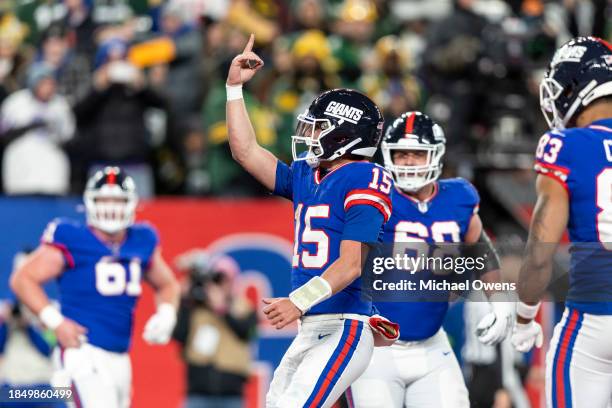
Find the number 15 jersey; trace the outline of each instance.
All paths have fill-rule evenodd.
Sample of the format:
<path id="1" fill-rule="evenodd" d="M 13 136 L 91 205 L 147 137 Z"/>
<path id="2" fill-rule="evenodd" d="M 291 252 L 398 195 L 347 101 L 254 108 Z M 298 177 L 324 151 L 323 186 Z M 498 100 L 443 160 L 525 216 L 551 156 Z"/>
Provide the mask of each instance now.
<path id="1" fill-rule="evenodd" d="M 290 167 L 278 160 L 274 193 L 293 201 L 295 218 L 295 238 L 292 271 L 292 288 L 294 289 L 304 284 L 315 276 L 319 276 L 333 263 L 339 258 L 341 240 L 349 240 L 367 243 L 379 242 L 382 236 L 382 225 L 391 217 L 391 204 L 390 193 L 393 186 L 392 176 L 383 168 L 367 161 L 353 161 L 340 166 L 322 176 L 319 169 L 312 169 L 303 161 L 294 161 Z M 340 313 L 352 313 L 366 315 L 374 314 L 371 301 L 361 296 L 361 281 L 360 277 L 329 299 L 313 307 L 307 314 Z"/>
<path id="2" fill-rule="evenodd" d="M 536 153 L 535 169 L 538 173 L 555 179 L 563 185 L 568 192 L 569 206 L 568 230 L 571 243 L 570 289 L 568 294 L 567 303 L 582 312 L 596 314 L 612 314 L 612 118 L 595 122 L 584 128 L 571 128 L 560 131 L 556 130 L 545 134 L 541 137 Z"/>

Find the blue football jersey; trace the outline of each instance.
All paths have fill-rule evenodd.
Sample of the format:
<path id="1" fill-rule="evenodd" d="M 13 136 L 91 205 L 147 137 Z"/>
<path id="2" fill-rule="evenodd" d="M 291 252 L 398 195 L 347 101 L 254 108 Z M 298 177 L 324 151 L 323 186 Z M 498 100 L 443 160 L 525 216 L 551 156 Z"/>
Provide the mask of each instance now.
<path id="1" fill-rule="evenodd" d="M 612 314 L 612 195 L 612 119 L 597 121 L 584 128 L 574 128 L 546 133 L 541 137 L 536 153 L 535 170 L 540 174 L 554 178 L 566 188 L 569 198 L 569 212 L 568 229 L 571 245 L 570 287 L 566 303 L 584 312 L 596 314 Z"/>
<path id="2" fill-rule="evenodd" d="M 295 218 L 295 238 L 292 271 L 292 288 L 297 288 L 316 276 L 320 276 L 339 256 L 341 240 L 352 240 L 366 243 L 379 242 L 383 224 L 391 215 L 391 204 L 390 193 L 393 187 L 392 177 L 385 169 L 375 164 L 363 161 L 349 162 L 322 176 L 319 169 L 312 169 L 303 161 L 294 161 L 290 167 L 279 161 L 276 172 L 276 183 L 274 193 L 293 201 Z M 366 296 L 361 297 L 361 281 L 360 277 L 340 292 L 309 310 L 307 314 L 338 313 L 353 313 L 367 315 L 373 314 L 372 303 Z"/>
<path id="3" fill-rule="evenodd" d="M 87 328 L 88 342 L 103 349 L 115 352 L 126 352 L 130 347 L 134 309 L 141 292 L 141 281 L 148 268 L 153 253 L 158 244 L 158 236 L 152 227 L 143 223 L 135 224 L 129 227 L 124 241 L 120 245 L 112 246 L 103 242 L 95 236 L 88 226 L 66 219 L 56 219 L 48 225 L 41 239 L 42 243 L 54 246 L 60 249 L 64 255 L 65 269 L 58 279 L 60 302 L 62 314 Z"/>
<path id="4" fill-rule="evenodd" d="M 463 242 L 473 215 L 479 211 L 479 197 L 477 191 L 468 181 L 460 178 L 439 180 L 435 185 L 435 193 L 426 201 L 420 202 L 396 188 L 392 192 L 393 213 L 389 221 L 384 227 L 383 242 L 388 243 L 398 242 L 457 243 Z M 406 341 L 415 341 L 429 338 L 440 329 L 448 307 L 448 301 L 435 301 L 431 300 L 403 302 L 374 302 L 381 315 L 400 324 L 400 339 Z M 416 273 L 427 273 L 423 271 Z"/>

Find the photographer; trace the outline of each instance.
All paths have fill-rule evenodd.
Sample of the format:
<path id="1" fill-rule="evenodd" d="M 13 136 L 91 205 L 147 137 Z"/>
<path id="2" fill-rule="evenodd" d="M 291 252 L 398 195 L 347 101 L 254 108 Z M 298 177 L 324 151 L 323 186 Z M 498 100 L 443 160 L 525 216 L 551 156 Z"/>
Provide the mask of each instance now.
<path id="1" fill-rule="evenodd" d="M 173 337 L 183 345 L 182 355 L 187 365 L 187 389 L 186 408 L 199 408 L 222 407 L 227 408 L 242 407 L 243 401 L 242 397 L 243 387 L 250 373 L 251 360 L 249 342 L 254 337 L 257 321 L 256 313 L 247 300 L 235 294 L 233 290 L 235 278 L 239 271 L 239 267 L 233 259 L 225 256 L 210 256 L 201 250 L 181 256 L 178 261 L 180 269 L 188 271 L 189 275 L 184 297 L 178 315 L 178 320 Z"/>

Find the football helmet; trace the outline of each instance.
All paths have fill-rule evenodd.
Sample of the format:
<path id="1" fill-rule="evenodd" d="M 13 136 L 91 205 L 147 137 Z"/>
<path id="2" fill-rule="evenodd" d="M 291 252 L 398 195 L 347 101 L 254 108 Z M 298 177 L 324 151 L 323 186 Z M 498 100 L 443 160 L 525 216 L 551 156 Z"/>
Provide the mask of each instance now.
<path id="1" fill-rule="evenodd" d="M 305 160 L 312 167 L 317 167 L 321 161 L 331 161 L 341 157 L 346 154 L 351 154 L 371 158 L 375 153 L 381 140 L 384 121 L 381 112 L 374 102 L 360 92 L 350 89 L 334 89 L 325 92 L 316 98 L 305 112 L 297 117 L 298 123 L 296 129 L 296 134 L 292 136 L 292 152 L 294 161 Z M 306 150 L 305 154 L 298 152 L 299 144 L 305 144 Z"/>
<path id="2" fill-rule="evenodd" d="M 442 128 L 424 113 L 414 111 L 404 113 L 387 128 L 381 146 L 385 166 L 392 174 L 396 184 L 400 189 L 410 192 L 417 191 L 424 186 L 438 179 L 442 171 L 442 165 L 441 160 L 445 152 L 445 146 L 446 140 Z M 393 160 L 393 152 L 396 150 L 426 151 L 427 155 L 426 165 L 396 165 Z"/>
<path id="3" fill-rule="evenodd" d="M 571 40 L 562 46 L 555 52 L 547 72 L 540 85 L 540 104 L 542 112 L 549 126 L 556 129 L 564 129 L 581 111 L 585 107 L 596 99 L 612 94 L 612 46 L 604 40 L 594 37 L 578 37 Z"/>
<path id="4" fill-rule="evenodd" d="M 88 224 L 105 232 L 111 234 L 117 233 L 133 224 L 138 199 L 133 179 L 127 175 L 118 167 L 107 167 L 102 170 L 97 171 L 88 181 L 84 194 L 84 199 Z"/>

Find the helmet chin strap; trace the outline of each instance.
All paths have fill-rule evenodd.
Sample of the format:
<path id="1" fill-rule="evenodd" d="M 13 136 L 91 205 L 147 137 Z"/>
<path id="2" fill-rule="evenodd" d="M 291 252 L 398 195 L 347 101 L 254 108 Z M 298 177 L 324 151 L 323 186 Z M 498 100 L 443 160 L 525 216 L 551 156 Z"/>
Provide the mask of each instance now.
<path id="1" fill-rule="evenodd" d="M 326 161 L 331 161 L 336 159 L 342 156 L 351 148 L 363 140 L 361 138 L 357 138 L 345 146 L 337 150 L 336 151 L 333 155 L 326 159 L 323 160 Z"/>

